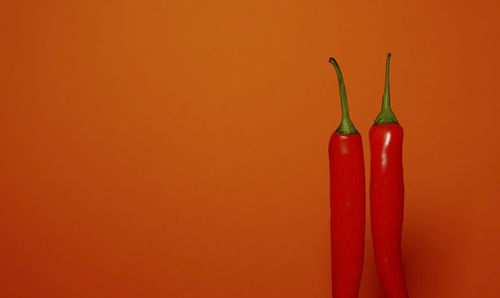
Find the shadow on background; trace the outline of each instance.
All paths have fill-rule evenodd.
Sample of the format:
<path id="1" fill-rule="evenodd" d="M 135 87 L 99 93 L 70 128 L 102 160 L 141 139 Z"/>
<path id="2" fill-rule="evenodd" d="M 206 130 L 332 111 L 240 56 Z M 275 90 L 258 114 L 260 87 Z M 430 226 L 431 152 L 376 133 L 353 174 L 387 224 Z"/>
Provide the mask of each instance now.
<path id="1" fill-rule="evenodd" d="M 403 229 L 403 252 L 403 261 L 407 283 L 409 294 L 412 297 L 430 297 L 437 292 L 441 283 L 436 278 L 438 270 L 444 273 L 450 269 L 448 265 L 449 257 L 445 250 L 438 249 L 440 246 L 439 239 L 443 239 L 440 235 L 439 225 L 436 225 L 431 214 L 426 215 L 427 221 L 420 218 L 415 218 L 417 214 L 407 213 Z M 422 216 L 426 213 L 420 210 L 418 217 Z"/>

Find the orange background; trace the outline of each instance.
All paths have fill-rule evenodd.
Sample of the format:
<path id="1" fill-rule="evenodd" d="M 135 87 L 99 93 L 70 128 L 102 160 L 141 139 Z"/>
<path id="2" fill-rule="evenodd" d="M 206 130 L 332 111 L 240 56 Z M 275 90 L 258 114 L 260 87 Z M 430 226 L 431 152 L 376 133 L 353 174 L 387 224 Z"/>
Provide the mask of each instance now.
<path id="1" fill-rule="evenodd" d="M 393 108 L 405 130 L 404 154 L 406 201 L 403 246 L 409 291 L 412 297 L 500 297 L 499 181 L 500 163 L 500 34 L 499 5 L 492 1 L 207 1 L 1 1 L 0 6 L 1 53 L 0 58 L 0 297 L 330 297 L 329 200 L 327 142 L 341 119 L 337 81 L 327 57 L 336 56 L 345 75 L 352 119 L 364 138 L 366 162 L 369 158 L 367 133 L 381 105 L 386 51 L 393 52 L 391 75 Z M 360 297 L 383 297 L 375 269 L 368 225 L 365 265 Z"/>

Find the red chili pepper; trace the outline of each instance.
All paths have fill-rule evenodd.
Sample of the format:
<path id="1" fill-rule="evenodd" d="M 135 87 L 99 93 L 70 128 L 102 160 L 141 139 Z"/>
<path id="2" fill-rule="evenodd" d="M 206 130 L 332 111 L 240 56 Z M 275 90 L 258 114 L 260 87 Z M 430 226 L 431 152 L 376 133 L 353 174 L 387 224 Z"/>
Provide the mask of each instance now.
<path id="1" fill-rule="evenodd" d="M 404 194 L 402 155 L 403 130 L 392 111 L 390 104 L 389 71 L 391 54 L 388 53 L 386 63 L 385 86 L 383 98 L 382 109 L 369 133 L 371 156 L 370 201 L 371 217 L 371 225 L 376 266 L 386 296 L 390 298 L 404 298 L 408 297 L 401 257 L 401 239 L 403 218 Z"/>
<path id="2" fill-rule="evenodd" d="M 361 137 L 349 117 L 346 92 L 342 74 L 338 65 L 334 58 L 330 58 L 329 62 L 334 66 L 338 79 L 341 101 L 342 117 L 340 125 L 330 138 L 329 147 L 330 175 L 331 230 L 332 283 L 332 293 L 334 298 L 353 298 L 358 297 L 360 283 L 363 266 L 365 230 L 365 176 L 362 143 Z"/>

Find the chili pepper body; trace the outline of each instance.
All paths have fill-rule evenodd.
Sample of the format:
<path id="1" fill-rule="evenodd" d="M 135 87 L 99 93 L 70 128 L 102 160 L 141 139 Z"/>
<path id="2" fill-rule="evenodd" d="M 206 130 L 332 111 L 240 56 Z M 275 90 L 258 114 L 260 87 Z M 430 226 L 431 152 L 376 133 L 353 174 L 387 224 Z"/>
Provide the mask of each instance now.
<path id="1" fill-rule="evenodd" d="M 338 78 L 342 110 L 342 120 L 336 131 L 331 135 L 329 144 L 330 188 L 331 222 L 332 292 L 334 298 L 357 298 L 359 289 L 363 267 L 365 228 L 365 180 L 364 161 L 361 137 L 349 118 L 346 93 L 341 71 L 336 61 L 330 57 L 330 62 L 334 67 Z"/>
<path id="2" fill-rule="evenodd" d="M 334 298 L 357 298 L 359 289 L 363 266 L 365 230 L 365 184 L 364 165 L 361 136 L 357 134 L 351 135 L 334 133 L 331 137 L 329 146 L 330 170 L 331 238 L 332 273 L 332 292 Z"/>
<path id="3" fill-rule="evenodd" d="M 371 157 L 370 166 L 370 202 L 371 226 L 375 260 L 378 274 L 387 298 L 407 298 L 408 294 L 403 270 L 401 254 L 401 242 L 404 207 L 404 188 L 402 159 L 403 129 L 399 124 L 390 107 L 389 86 L 389 69 L 390 53 L 386 63 L 386 85 L 383 100 L 382 109 L 369 133 Z"/>
<path id="4" fill-rule="evenodd" d="M 404 191 L 402 157 L 403 129 L 397 124 L 387 124 L 383 125 L 374 125 L 369 132 L 371 156 L 370 203 L 372 237 L 377 271 L 387 297 L 392 298 L 399 298 L 408 297 L 401 258 L 401 240 L 404 204 Z"/>

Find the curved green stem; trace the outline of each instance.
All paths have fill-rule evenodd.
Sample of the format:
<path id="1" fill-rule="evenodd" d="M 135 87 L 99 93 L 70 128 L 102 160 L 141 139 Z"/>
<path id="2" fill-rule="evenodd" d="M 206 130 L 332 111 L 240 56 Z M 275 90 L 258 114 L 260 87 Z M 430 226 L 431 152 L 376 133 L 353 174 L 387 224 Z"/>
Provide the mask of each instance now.
<path id="1" fill-rule="evenodd" d="M 391 108 L 390 99 L 390 82 L 389 75 L 390 63 L 391 53 L 388 52 L 386 62 L 385 83 L 385 87 L 382 102 L 382 106 L 381 111 L 378 115 L 375 120 L 374 125 L 387 124 L 398 124 L 398 121 Z"/>
<path id="2" fill-rule="evenodd" d="M 350 119 L 348 109 L 347 99 L 345 86 L 342 74 L 340 68 L 338 64 L 334 58 L 329 58 L 329 62 L 333 65 L 337 75 L 339 85 L 339 89 L 341 101 L 342 118 L 339 126 L 334 133 L 343 134 L 357 134 L 358 132 Z"/>

